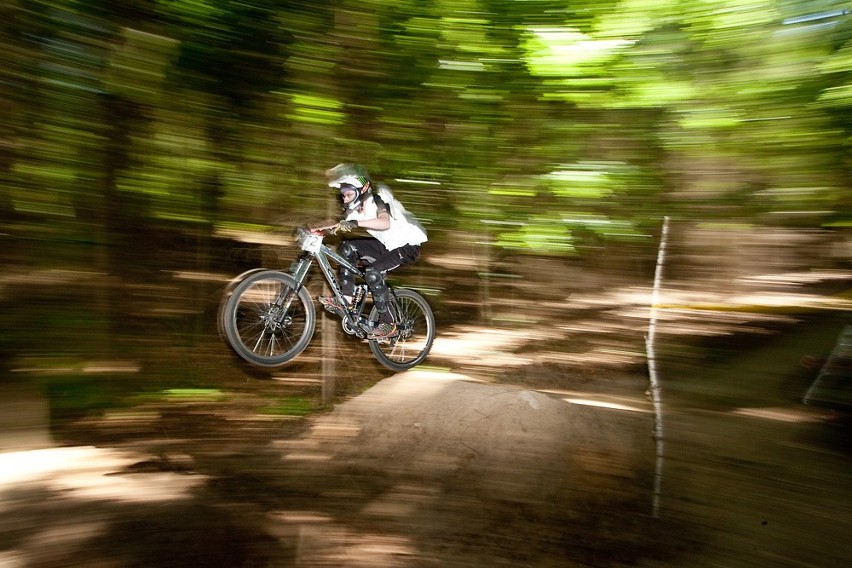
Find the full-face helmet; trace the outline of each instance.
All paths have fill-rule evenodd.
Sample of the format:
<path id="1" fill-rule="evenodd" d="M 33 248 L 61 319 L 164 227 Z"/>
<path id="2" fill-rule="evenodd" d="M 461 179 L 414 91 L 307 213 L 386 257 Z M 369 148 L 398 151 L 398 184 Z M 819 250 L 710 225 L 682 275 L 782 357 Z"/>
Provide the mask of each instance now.
<path id="1" fill-rule="evenodd" d="M 349 213 L 360 208 L 370 191 L 372 186 L 366 171 L 360 166 L 348 164 L 340 164 L 326 171 L 326 175 L 329 180 L 328 186 L 338 190 L 342 201 L 343 194 L 349 191 L 356 191 L 356 197 L 348 203 L 344 203 L 344 212 Z"/>

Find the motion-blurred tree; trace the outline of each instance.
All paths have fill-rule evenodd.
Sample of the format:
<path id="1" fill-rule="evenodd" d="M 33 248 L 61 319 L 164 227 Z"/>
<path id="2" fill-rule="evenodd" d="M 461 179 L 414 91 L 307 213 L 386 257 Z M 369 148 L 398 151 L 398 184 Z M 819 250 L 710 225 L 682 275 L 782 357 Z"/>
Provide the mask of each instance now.
<path id="1" fill-rule="evenodd" d="M 593 2 L 470 0 L 328 2 L 207 0 L 111 1 L 100 0 L 4 1 L 10 15 L 0 30 L 7 57 L 0 94 L 13 110 L 3 122 L 0 171 L 7 182 L 0 197 L 4 210 L 81 219 L 98 210 L 104 218 L 145 223 L 157 218 L 207 224 L 270 220 L 289 208 L 310 208 L 320 197 L 311 189 L 331 162 L 354 159 L 383 174 L 429 186 L 401 184 L 397 190 L 438 227 L 473 226 L 504 247 L 538 253 L 583 253 L 588 245 L 618 239 L 641 240 L 664 213 L 684 217 L 731 218 L 754 223 L 843 224 L 847 210 L 849 50 L 850 23 L 842 4 L 833 0 L 807 4 L 769 0 L 757 3 L 630 0 L 604 5 Z"/>

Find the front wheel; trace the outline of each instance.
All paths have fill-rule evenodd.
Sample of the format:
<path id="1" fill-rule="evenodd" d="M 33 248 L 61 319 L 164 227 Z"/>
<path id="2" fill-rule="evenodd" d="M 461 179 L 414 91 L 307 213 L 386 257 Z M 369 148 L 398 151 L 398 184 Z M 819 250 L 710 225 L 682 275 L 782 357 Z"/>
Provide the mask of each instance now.
<path id="1" fill-rule="evenodd" d="M 315 328 L 316 314 L 308 289 L 302 288 L 296 293 L 297 283 L 290 275 L 278 271 L 268 270 L 251 274 L 233 288 L 224 306 L 221 320 L 228 344 L 240 357 L 257 366 L 274 367 L 286 363 L 301 353 L 309 344 Z"/>
<path id="2" fill-rule="evenodd" d="M 390 304 L 396 319 L 399 334 L 395 337 L 385 340 L 371 340 L 369 343 L 372 353 L 381 364 L 390 369 L 397 371 L 407 370 L 421 363 L 428 355 L 435 337 L 435 317 L 427 301 L 417 292 L 407 289 L 395 289 Z M 378 321 L 378 312 L 374 306 L 370 314 L 370 322 Z"/>

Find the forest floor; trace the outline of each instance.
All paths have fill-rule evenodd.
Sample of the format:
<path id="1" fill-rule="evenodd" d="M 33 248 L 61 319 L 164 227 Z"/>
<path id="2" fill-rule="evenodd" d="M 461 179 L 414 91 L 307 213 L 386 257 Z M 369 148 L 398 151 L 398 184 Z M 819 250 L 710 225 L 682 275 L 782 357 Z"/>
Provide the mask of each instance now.
<path id="1" fill-rule="evenodd" d="M 51 429 L 16 436 L 17 447 L 0 454 L 0 568 L 120 567 L 192 567 L 603 566 L 839 566 L 852 556 L 852 448 L 847 427 L 837 414 L 800 404 L 814 371 L 802 367 L 803 356 L 825 357 L 849 313 L 844 299 L 826 307 L 823 295 L 810 306 L 801 294 L 792 308 L 709 294 L 668 296 L 660 314 L 659 361 L 663 438 L 655 440 L 655 409 L 650 398 L 646 346 L 648 289 L 625 287 L 572 295 L 567 302 L 523 304 L 516 298 L 485 327 L 446 317 L 426 365 L 395 375 L 377 366 L 365 346 L 335 331 L 333 369 L 322 365 L 330 347 L 317 340 L 296 363 L 260 376 L 234 361 L 214 334 L 194 335 L 169 347 L 152 341 L 144 364 L 135 359 L 147 337 L 131 335 L 137 351 L 88 365 L 89 376 L 151 383 L 146 395 L 131 387 L 121 404 L 95 412 L 62 412 L 54 386 L 52 409 L 39 396 L 25 397 L 33 378 L 61 371 L 37 367 L 37 360 L 22 360 L 1 392 L 7 407 L 22 415 L 49 413 Z M 317 407 L 317 393 L 333 372 L 337 402 Z M 155 388 L 184 373 L 197 377 L 184 388 Z"/>

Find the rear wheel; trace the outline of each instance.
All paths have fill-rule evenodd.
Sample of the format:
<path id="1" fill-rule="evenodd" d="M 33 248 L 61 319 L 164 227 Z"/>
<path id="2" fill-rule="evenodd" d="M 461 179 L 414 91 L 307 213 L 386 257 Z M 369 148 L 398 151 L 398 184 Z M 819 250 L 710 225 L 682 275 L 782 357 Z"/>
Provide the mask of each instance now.
<path id="1" fill-rule="evenodd" d="M 252 274 L 234 287 L 225 303 L 221 320 L 229 346 L 241 357 L 253 364 L 264 367 L 272 367 L 282 365 L 300 354 L 309 344 L 315 328 L 316 315 L 312 300 L 307 290 L 303 287 L 296 293 L 297 283 L 291 276 L 282 272 L 269 270 Z"/>
<path id="2" fill-rule="evenodd" d="M 407 370 L 421 363 L 428 355 L 435 337 L 435 317 L 427 301 L 417 292 L 407 289 L 395 289 L 389 306 L 394 313 L 399 331 L 397 336 L 386 340 L 369 340 L 370 348 L 377 360 L 387 368 L 398 371 Z M 378 312 L 374 306 L 370 314 L 370 322 L 378 321 Z"/>

